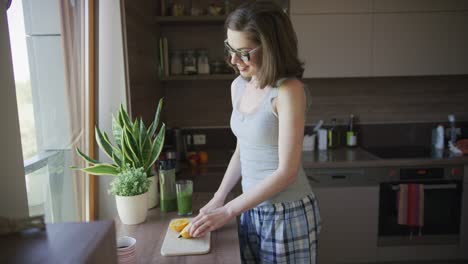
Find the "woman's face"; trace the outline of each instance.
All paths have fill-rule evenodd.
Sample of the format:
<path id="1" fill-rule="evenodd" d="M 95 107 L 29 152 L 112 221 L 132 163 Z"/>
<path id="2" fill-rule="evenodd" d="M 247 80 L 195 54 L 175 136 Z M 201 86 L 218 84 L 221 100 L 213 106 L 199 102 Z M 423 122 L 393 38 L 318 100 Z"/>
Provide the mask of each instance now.
<path id="1" fill-rule="evenodd" d="M 259 53 L 260 49 L 258 44 L 255 43 L 249 39 L 247 33 L 240 31 L 236 31 L 228 29 L 227 32 L 227 43 L 234 51 L 238 51 L 233 54 L 245 53 L 249 52 L 249 61 L 244 60 L 238 55 L 231 55 L 231 63 L 237 67 L 239 71 L 241 76 L 245 78 L 250 78 L 256 76 L 259 67 L 258 65 Z"/>

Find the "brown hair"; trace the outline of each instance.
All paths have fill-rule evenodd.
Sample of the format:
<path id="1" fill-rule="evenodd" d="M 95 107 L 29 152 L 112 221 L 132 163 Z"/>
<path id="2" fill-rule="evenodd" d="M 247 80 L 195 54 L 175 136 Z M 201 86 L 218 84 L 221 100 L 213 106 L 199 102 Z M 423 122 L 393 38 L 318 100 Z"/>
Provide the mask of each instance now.
<path id="1" fill-rule="evenodd" d="M 298 59 L 297 41 L 297 37 L 290 20 L 287 14 L 275 3 L 271 1 L 259 1 L 250 1 L 241 5 L 228 16 L 225 23 L 225 29 L 245 32 L 250 40 L 261 46 L 261 50 L 257 54 L 261 55 L 260 59 L 258 79 L 261 88 L 270 85 L 274 86 L 279 79 L 283 78 L 292 77 L 301 78 L 304 70 L 303 63 Z M 238 73 L 237 67 L 231 64 L 229 53 L 226 61 Z"/>

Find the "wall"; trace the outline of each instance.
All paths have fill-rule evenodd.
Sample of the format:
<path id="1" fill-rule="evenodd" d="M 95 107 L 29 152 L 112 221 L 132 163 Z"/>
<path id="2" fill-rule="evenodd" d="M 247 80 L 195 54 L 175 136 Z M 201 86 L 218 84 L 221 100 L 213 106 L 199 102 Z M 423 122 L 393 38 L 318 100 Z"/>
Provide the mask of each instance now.
<path id="1" fill-rule="evenodd" d="M 27 201 L 22 152 L 15 89 L 10 44 L 5 6 L 4 0 L 0 4 L 0 94 L 0 118 L 3 124 L 0 130 L 0 167 L 2 170 L 0 174 L 0 211 L 0 217 L 10 217 L 21 218 L 29 216 Z"/>
<path id="2" fill-rule="evenodd" d="M 98 56 L 99 64 L 98 89 L 99 93 L 98 98 L 98 125 L 101 130 L 111 134 L 111 122 L 112 114 L 118 113 L 118 108 L 121 102 L 125 105 L 126 100 L 125 87 L 125 76 L 123 46 L 121 16 L 121 11 L 119 1 L 106 0 L 99 2 L 99 45 Z M 107 192 L 112 177 L 98 176 L 99 190 L 99 200 L 97 205 L 99 209 L 98 219 L 112 219 L 117 215 L 115 203 L 115 197 Z M 111 160 L 101 151 L 99 151 L 99 160 L 106 161 Z"/>
<path id="3" fill-rule="evenodd" d="M 320 118 L 328 122 L 334 117 L 341 123 L 345 122 L 351 113 L 357 115 L 361 123 L 372 124 L 406 123 L 415 122 L 433 122 L 446 121 L 449 113 L 454 113 L 459 121 L 468 121 L 468 75 L 454 76 L 395 77 L 363 78 L 336 78 L 308 79 L 304 80 L 311 92 L 312 102 L 307 114 L 307 124 L 316 123 Z M 181 82 L 172 82 L 166 90 L 167 105 L 165 110 L 167 122 L 170 126 L 190 127 L 211 126 L 228 126 L 230 114 L 232 110 L 230 95 L 230 81 L 201 81 Z"/>
<path id="4" fill-rule="evenodd" d="M 407 77 L 361 78 L 314 79 L 306 80 L 312 94 L 312 105 L 308 112 L 307 123 L 313 123 L 320 119 L 328 121 L 335 116 L 340 121 L 348 118 L 349 114 L 353 113 L 358 116 L 361 123 L 372 124 L 436 122 L 447 120 L 447 115 L 453 112 L 459 121 L 468 121 L 468 88 L 468 75 L 462 76 L 441 76 Z"/>

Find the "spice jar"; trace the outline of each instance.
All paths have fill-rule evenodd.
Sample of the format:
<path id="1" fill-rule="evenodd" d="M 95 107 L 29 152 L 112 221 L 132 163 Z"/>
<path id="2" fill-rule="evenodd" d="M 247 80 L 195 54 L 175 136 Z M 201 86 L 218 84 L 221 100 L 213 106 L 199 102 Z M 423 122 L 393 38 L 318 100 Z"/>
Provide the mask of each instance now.
<path id="1" fill-rule="evenodd" d="M 184 62 L 183 73 L 187 75 L 196 74 L 197 74 L 197 70 L 196 65 L 197 67 L 196 59 L 194 55 L 194 51 L 192 50 L 187 50 L 184 57 Z"/>
<path id="2" fill-rule="evenodd" d="M 170 68 L 172 76 L 173 75 L 178 75 L 182 74 L 183 68 L 182 54 L 181 51 L 177 50 L 174 50 L 171 55 L 171 63 Z"/>
<path id="3" fill-rule="evenodd" d="M 207 52 L 206 50 L 200 50 L 198 51 L 197 64 L 198 74 L 208 74 L 210 73 L 210 69 Z"/>

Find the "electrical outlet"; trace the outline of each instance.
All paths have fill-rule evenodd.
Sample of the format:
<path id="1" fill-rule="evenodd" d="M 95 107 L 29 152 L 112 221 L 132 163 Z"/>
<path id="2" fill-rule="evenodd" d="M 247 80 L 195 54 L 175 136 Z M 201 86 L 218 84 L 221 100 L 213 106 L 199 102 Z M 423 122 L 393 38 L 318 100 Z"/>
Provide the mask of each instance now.
<path id="1" fill-rule="evenodd" d="M 193 141 L 194 145 L 205 145 L 206 143 L 206 135 L 204 134 L 195 134 L 197 135 L 193 135 Z"/>

